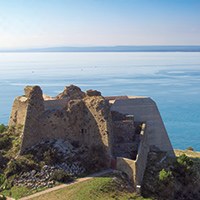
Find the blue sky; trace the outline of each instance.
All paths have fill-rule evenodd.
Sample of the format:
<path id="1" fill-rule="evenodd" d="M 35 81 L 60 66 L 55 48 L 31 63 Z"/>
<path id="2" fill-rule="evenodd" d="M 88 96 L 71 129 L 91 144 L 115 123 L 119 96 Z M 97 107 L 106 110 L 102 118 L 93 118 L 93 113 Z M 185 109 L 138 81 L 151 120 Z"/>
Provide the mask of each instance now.
<path id="1" fill-rule="evenodd" d="M 123 45 L 200 45 L 200 0 L 0 0 L 0 48 L 46 47 L 53 46 L 70 46 Z"/>

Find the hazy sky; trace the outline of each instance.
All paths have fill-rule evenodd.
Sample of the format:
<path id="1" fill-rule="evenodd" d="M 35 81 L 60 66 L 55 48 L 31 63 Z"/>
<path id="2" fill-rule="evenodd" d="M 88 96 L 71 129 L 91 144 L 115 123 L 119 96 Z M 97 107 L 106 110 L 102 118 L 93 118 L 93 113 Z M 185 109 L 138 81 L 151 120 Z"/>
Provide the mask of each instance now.
<path id="1" fill-rule="evenodd" d="M 107 45 L 200 45 L 200 0 L 0 0 L 0 48 L 58 46 L 84 46 Z"/>

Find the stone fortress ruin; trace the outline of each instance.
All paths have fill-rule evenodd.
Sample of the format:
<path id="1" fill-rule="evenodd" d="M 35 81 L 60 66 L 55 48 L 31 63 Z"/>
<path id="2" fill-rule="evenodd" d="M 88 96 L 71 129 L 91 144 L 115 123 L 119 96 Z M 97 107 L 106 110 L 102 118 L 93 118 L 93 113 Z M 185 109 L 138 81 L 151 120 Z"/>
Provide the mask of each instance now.
<path id="1" fill-rule="evenodd" d="M 147 157 L 150 150 L 163 151 L 169 156 L 174 157 L 174 152 L 158 109 L 155 102 L 151 98 L 145 97 L 114 96 L 108 97 L 103 97 L 100 92 L 93 90 L 89 90 L 84 92 L 76 86 L 72 85 L 64 88 L 64 91 L 55 97 L 50 97 L 43 94 L 39 86 L 28 86 L 24 88 L 25 95 L 16 98 L 14 101 L 10 118 L 9 126 L 23 125 L 21 140 L 20 154 L 23 154 L 26 150 L 42 141 L 54 139 L 61 139 L 86 145 L 90 148 L 93 146 L 101 146 L 104 151 L 102 151 L 106 159 L 107 167 L 111 166 L 126 173 L 133 182 L 135 187 L 140 187 L 143 177 L 147 162 Z"/>

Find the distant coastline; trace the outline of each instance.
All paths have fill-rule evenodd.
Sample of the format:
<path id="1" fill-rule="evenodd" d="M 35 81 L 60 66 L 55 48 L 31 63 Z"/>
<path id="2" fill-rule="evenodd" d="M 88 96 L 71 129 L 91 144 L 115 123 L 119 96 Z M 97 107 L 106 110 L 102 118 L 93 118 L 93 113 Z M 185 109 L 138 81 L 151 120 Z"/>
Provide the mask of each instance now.
<path id="1" fill-rule="evenodd" d="M 200 52 L 200 46 L 196 46 L 192 45 L 188 46 L 167 46 L 161 45 L 163 46 L 103 46 L 83 47 L 72 47 L 66 46 L 68 47 L 62 46 L 64 47 L 58 47 L 38 48 L 30 48 L 10 49 L 0 49 L 1 54 L 2 53 L 5 52 L 14 52 L 12 53 L 19 52 Z"/>

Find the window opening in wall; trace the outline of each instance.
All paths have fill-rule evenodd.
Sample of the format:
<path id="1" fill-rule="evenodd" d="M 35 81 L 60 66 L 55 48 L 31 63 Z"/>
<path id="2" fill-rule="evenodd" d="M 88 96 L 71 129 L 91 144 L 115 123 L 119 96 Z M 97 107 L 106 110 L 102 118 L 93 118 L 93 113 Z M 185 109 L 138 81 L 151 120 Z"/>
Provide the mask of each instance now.
<path id="1" fill-rule="evenodd" d="M 81 133 L 83 134 L 87 133 L 87 129 L 81 129 Z"/>

